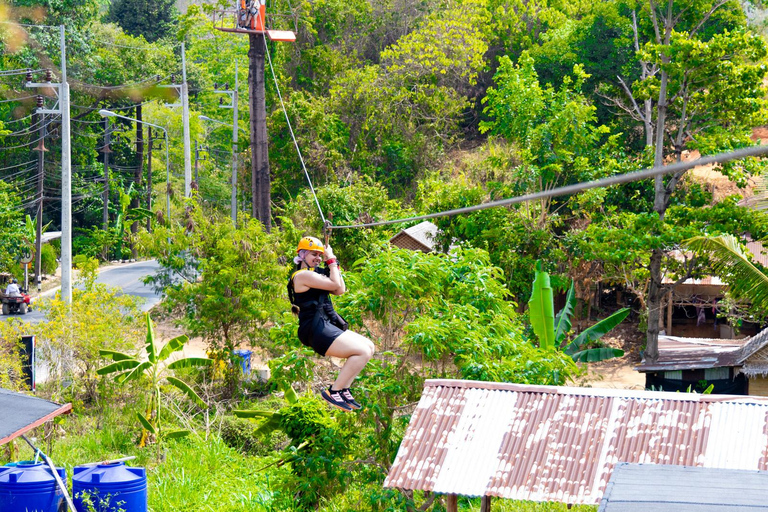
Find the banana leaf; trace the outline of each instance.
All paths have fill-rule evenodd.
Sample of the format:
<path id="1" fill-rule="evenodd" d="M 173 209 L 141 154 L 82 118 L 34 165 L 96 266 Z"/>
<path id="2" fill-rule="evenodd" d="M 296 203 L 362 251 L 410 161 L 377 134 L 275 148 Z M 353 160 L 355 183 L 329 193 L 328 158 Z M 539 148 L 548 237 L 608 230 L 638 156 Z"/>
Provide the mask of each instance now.
<path id="1" fill-rule="evenodd" d="M 206 409 L 208 406 L 190 386 L 184 382 L 177 378 L 168 376 L 170 377 L 166 377 L 169 383 L 173 385 L 185 394 L 202 409 Z"/>
<path id="2" fill-rule="evenodd" d="M 587 363 L 592 362 L 596 362 L 618 357 L 622 357 L 624 354 L 624 350 L 619 349 L 603 347 L 601 348 L 596 348 L 579 351 L 571 355 L 572 359 L 576 362 L 583 362 Z"/>
<path id="3" fill-rule="evenodd" d="M 742 248 L 738 239 L 730 234 L 714 237 L 696 237 L 686 240 L 683 244 L 694 251 L 707 253 L 710 259 L 714 273 L 723 279 L 728 285 L 730 294 L 738 301 L 748 301 L 755 307 L 763 310 L 768 309 L 768 276 L 755 266 Z"/>
<path id="4" fill-rule="evenodd" d="M 538 260 L 536 264 L 536 269 L 531 298 L 528 303 L 529 307 L 529 315 L 533 330 L 539 340 L 539 345 L 542 349 L 549 350 L 554 350 L 555 346 L 554 311 L 554 307 L 553 292 L 550 283 L 549 275 L 541 270 L 541 264 Z"/>
<path id="5" fill-rule="evenodd" d="M 118 372 L 122 372 L 136 368 L 142 364 L 138 360 L 134 359 L 129 359 L 127 360 L 121 360 L 98 369 L 96 373 L 99 375 L 108 375 L 112 373 Z"/>
<path id="6" fill-rule="evenodd" d="M 208 358 L 190 357 L 185 358 L 174 361 L 168 365 L 168 369 L 179 369 L 195 367 L 207 367 L 211 366 L 215 362 L 211 359 Z"/>
<path id="7" fill-rule="evenodd" d="M 555 318 L 555 342 L 559 347 L 564 343 L 567 335 L 572 328 L 571 319 L 575 308 L 576 302 L 574 283 L 571 279 L 571 284 L 568 291 L 565 304 L 562 310 L 560 310 Z"/>
<path id="8" fill-rule="evenodd" d="M 272 411 L 252 410 L 234 410 L 233 412 L 236 417 L 243 418 L 270 418 L 277 413 Z"/>
<path id="9" fill-rule="evenodd" d="M 157 363 L 157 354 L 154 335 L 153 323 L 150 316 L 148 312 L 145 315 L 147 326 L 146 346 L 145 349 L 147 353 L 148 359 L 151 363 Z"/>
<path id="10" fill-rule="evenodd" d="M 182 349 L 189 339 L 187 335 L 180 335 L 168 341 L 162 348 L 158 356 L 158 360 L 162 361 L 164 360 L 173 353 Z"/>
<path id="11" fill-rule="evenodd" d="M 156 434 L 157 432 L 155 428 L 145 416 L 138 412 L 136 414 L 139 421 L 146 430 L 153 434 Z"/>
<path id="12" fill-rule="evenodd" d="M 628 315 L 630 311 L 629 308 L 623 308 L 610 316 L 598 322 L 578 335 L 566 348 L 565 353 L 572 356 L 581 350 L 583 346 L 598 339 L 621 323 Z"/>
<path id="13" fill-rule="evenodd" d="M 166 439 L 176 439 L 185 437 L 191 434 L 192 433 L 188 430 L 176 430 L 163 434 L 162 438 Z"/>
<path id="14" fill-rule="evenodd" d="M 112 350 L 100 349 L 99 353 L 102 357 L 116 361 L 120 361 L 132 359 L 135 359 L 134 356 L 124 353 Z"/>

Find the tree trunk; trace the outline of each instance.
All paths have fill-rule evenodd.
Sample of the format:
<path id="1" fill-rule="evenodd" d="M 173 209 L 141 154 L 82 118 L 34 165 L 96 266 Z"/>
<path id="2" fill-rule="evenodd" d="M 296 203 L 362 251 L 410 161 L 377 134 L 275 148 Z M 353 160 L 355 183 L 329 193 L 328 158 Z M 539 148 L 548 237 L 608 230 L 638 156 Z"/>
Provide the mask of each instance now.
<path id="1" fill-rule="evenodd" d="M 658 358 L 658 347 L 659 325 L 661 317 L 662 300 L 666 291 L 662 284 L 662 278 L 661 265 L 663 254 L 662 249 L 654 249 L 651 256 L 649 268 L 650 274 L 649 292 L 647 298 L 647 333 L 645 355 L 646 362 L 655 363 Z"/>
<path id="2" fill-rule="evenodd" d="M 263 34 L 249 34 L 250 47 L 249 52 L 250 123 L 251 133 L 252 161 L 251 177 L 252 199 L 252 216 L 262 222 L 267 232 L 271 231 L 271 218 L 270 173 L 268 155 L 265 98 L 265 60 L 266 44 Z"/>

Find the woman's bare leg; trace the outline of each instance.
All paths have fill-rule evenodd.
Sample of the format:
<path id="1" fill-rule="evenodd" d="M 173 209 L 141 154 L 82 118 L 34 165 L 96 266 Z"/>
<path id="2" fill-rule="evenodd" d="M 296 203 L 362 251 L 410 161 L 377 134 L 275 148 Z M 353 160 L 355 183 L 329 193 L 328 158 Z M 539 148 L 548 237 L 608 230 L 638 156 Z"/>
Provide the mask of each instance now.
<path id="1" fill-rule="evenodd" d="M 361 335 L 352 331 L 345 331 L 338 337 L 333 342 L 326 352 L 326 355 L 341 358 L 347 358 L 340 371 L 336 380 L 331 387 L 334 390 L 339 390 L 351 387 L 352 382 L 373 356 L 375 349 L 373 342 Z"/>

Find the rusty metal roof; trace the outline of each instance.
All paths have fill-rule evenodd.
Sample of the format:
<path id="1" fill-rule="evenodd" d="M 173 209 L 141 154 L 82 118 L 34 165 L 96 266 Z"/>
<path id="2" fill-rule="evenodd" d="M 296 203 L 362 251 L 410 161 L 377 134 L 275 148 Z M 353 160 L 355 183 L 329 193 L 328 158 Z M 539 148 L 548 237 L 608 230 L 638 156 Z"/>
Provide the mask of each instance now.
<path id="1" fill-rule="evenodd" d="M 603 494 L 616 462 L 664 464 L 751 470 L 768 470 L 768 398 L 760 397 L 541 386 L 457 380 L 428 380 L 384 485 L 390 487 L 471 496 L 493 496 L 517 500 L 554 501 L 577 504 L 598 504 Z"/>
<path id="2" fill-rule="evenodd" d="M 659 356 L 656 363 L 650 364 L 644 360 L 636 369 L 641 372 L 715 368 L 737 366 L 745 345 L 750 339 L 719 339 L 691 338 L 659 335 L 658 346 Z"/>

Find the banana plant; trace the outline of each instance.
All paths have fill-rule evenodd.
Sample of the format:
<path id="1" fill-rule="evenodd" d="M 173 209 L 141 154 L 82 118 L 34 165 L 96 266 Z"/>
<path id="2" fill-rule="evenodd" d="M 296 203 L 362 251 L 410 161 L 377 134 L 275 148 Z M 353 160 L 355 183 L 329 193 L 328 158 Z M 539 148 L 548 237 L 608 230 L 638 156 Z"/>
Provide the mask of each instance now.
<path id="1" fill-rule="evenodd" d="M 570 341 L 568 337 L 572 327 L 571 318 L 575 309 L 576 301 L 573 280 L 567 293 L 565 307 L 555 316 L 553 292 L 548 273 L 542 270 L 541 262 L 537 260 L 536 269 L 531 298 L 529 302 L 529 317 L 534 332 L 538 338 L 540 348 L 552 351 L 560 348 L 576 362 L 595 362 L 625 355 L 622 349 L 602 347 L 598 348 L 585 348 L 589 343 L 598 339 L 614 328 L 626 318 L 631 311 L 627 308 L 623 308 L 605 319 L 598 322 L 582 332 Z"/>
<path id="2" fill-rule="evenodd" d="M 235 417 L 251 419 L 263 418 L 264 421 L 260 424 L 256 431 L 257 434 L 266 434 L 276 430 L 280 429 L 280 425 L 281 415 L 280 411 L 244 410 L 234 410 Z M 288 385 L 283 387 L 284 397 L 289 404 L 294 404 L 298 402 L 298 396 L 292 386 Z"/>
<path id="3" fill-rule="evenodd" d="M 177 438 L 189 435 L 189 430 L 178 430 L 167 432 L 161 431 L 160 410 L 161 406 L 160 391 L 162 384 L 167 383 L 177 388 L 201 409 L 206 409 L 207 405 L 189 384 L 166 373 L 171 370 L 194 367 L 201 368 L 213 365 L 213 360 L 207 358 L 189 357 L 170 360 L 173 354 L 183 349 L 188 340 L 187 335 L 181 335 L 170 340 L 161 347 L 156 343 L 153 323 L 148 312 L 145 316 L 147 328 L 146 342 L 141 357 L 110 350 L 100 350 L 101 356 L 115 361 L 97 370 L 99 376 L 113 375 L 117 382 L 123 384 L 144 377 L 149 378 L 150 386 L 145 414 L 137 412 L 137 418 L 142 427 L 142 433 L 139 445 L 144 446 L 150 433 L 159 438 Z"/>

